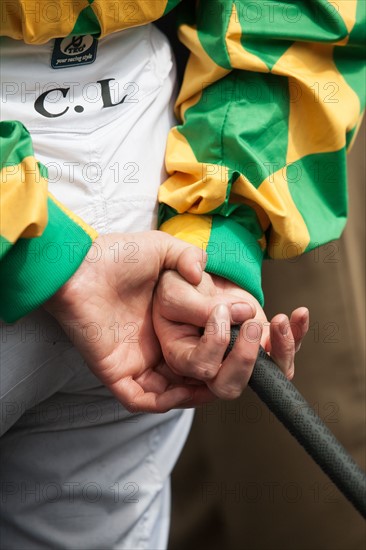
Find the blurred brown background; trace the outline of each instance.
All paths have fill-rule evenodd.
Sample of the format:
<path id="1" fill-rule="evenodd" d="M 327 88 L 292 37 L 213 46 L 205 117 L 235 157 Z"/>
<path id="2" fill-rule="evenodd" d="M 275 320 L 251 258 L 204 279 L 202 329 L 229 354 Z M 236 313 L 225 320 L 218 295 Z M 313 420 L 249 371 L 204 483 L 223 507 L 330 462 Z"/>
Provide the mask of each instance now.
<path id="1" fill-rule="evenodd" d="M 361 517 L 251 391 L 247 389 L 238 401 L 212 404 L 197 411 L 191 434 L 173 476 L 173 508 L 170 550 L 186 550 L 190 548 L 223 550 L 364 550 L 366 543 L 365 525 Z M 295 384 L 329 427 L 361 466 L 365 468 L 365 173 L 365 124 L 349 156 L 350 213 L 347 227 L 340 241 L 333 242 L 294 261 L 266 262 L 264 269 L 264 287 L 266 299 L 266 311 L 269 318 L 278 312 L 290 313 L 293 308 L 302 305 L 309 307 L 311 318 L 310 331 L 297 358 Z"/>

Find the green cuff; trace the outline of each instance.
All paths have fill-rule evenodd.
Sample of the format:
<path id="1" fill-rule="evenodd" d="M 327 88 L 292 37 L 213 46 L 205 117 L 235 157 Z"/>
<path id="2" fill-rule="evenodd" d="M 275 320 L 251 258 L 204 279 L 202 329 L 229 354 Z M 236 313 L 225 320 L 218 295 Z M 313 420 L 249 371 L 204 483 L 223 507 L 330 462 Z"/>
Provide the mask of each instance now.
<path id="1" fill-rule="evenodd" d="M 213 217 L 212 227 L 208 244 L 206 250 L 208 257 L 208 261 L 206 267 L 206 271 L 226 278 L 237 284 L 255 297 L 263 307 L 264 299 L 263 292 L 261 286 L 261 268 L 263 257 L 263 252 L 254 236 L 246 229 L 234 221 L 218 216 Z"/>
<path id="2" fill-rule="evenodd" d="M 81 226 L 75 222 L 50 199 L 48 199 L 48 208 L 49 220 L 42 236 L 30 239 L 19 239 L 5 255 L 0 264 L 0 317 L 7 322 L 14 322 L 42 304 L 48 299 L 71 277 L 81 264 L 92 244 L 92 239 Z"/>

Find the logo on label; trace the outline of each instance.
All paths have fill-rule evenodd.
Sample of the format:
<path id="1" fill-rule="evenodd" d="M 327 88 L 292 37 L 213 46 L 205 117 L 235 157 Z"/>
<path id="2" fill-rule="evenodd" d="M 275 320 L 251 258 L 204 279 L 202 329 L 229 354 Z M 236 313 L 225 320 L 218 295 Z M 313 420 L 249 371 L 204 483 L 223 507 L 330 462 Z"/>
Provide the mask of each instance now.
<path id="1" fill-rule="evenodd" d="M 83 53 L 89 49 L 90 49 L 93 44 L 93 37 L 90 35 L 82 35 L 78 36 L 75 36 L 63 39 L 60 44 L 60 48 L 61 52 L 68 56 L 77 55 Z"/>
<path id="2" fill-rule="evenodd" d="M 82 65 L 91 64 L 96 60 L 98 40 L 91 35 L 80 35 L 78 36 L 71 36 L 64 38 L 56 38 L 51 58 L 51 67 L 54 69 L 59 69 Z"/>

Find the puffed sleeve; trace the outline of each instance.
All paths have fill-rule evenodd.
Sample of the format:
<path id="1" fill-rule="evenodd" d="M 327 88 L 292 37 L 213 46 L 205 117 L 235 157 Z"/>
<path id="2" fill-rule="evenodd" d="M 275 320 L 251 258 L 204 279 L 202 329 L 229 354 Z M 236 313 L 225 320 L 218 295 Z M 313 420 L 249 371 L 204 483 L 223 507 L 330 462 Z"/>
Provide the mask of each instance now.
<path id="1" fill-rule="evenodd" d="M 160 189 L 160 229 L 205 249 L 208 254 L 207 270 L 236 282 L 263 302 L 260 272 L 263 257 L 290 258 L 339 237 L 345 224 L 347 211 L 346 153 L 359 126 L 365 101 L 365 2 L 353 0 L 335 1 L 317 0 L 295 1 L 199 0 L 195 9 L 188 3 L 179 23 L 179 38 L 191 52 L 176 107 L 181 123 L 171 130 L 167 144 L 166 165 L 169 176 Z"/>

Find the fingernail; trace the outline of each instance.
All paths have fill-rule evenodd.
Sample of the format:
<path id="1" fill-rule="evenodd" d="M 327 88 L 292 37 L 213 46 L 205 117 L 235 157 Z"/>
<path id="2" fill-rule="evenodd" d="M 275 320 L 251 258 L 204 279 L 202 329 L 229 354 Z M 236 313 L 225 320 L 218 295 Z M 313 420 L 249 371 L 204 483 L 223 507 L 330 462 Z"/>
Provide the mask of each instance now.
<path id="1" fill-rule="evenodd" d="M 235 323 L 239 323 L 243 322 L 249 318 L 253 316 L 253 310 L 250 304 L 246 303 L 234 303 L 231 307 L 231 313 L 232 321 Z"/>
<path id="2" fill-rule="evenodd" d="M 196 269 L 200 275 L 202 274 L 203 270 L 202 264 L 199 262 L 197 262 L 196 265 Z"/>
<path id="3" fill-rule="evenodd" d="M 288 371 L 286 375 L 287 379 L 290 380 L 294 377 L 295 370 L 294 367 L 291 367 Z"/>
<path id="4" fill-rule="evenodd" d="M 216 318 L 222 319 L 226 319 L 227 317 L 228 309 L 226 305 L 224 304 L 219 304 L 215 307 L 214 312 L 214 314 Z"/>

